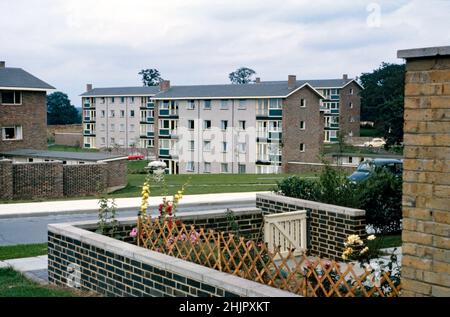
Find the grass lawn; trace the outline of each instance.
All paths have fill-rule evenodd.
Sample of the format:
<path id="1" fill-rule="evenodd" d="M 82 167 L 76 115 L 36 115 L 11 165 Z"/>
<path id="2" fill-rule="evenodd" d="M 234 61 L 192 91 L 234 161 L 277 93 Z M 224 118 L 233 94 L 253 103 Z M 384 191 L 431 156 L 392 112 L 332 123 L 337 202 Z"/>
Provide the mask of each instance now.
<path id="1" fill-rule="evenodd" d="M 384 248 L 401 247 L 402 243 L 401 235 L 402 234 L 398 233 L 397 234 L 383 235 L 377 236 L 377 239 L 372 241 L 368 241 L 368 247 L 371 248 L 375 246 L 376 245 L 380 244 L 379 248 Z M 378 241 L 376 240 L 381 239 Z"/>
<path id="2" fill-rule="evenodd" d="M 223 193 L 228 192 L 270 191 L 274 189 L 276 182 L 290 175 L 288 174 L 191 174 L 182 174 L 178 175 L 165 175 L 169 195 L 180 189 L 185 182 L 189 182 L 185 192 L 186 195 L 193 194 Z M 115 192 L 110 195 L 112 197 L 135 197 L 139 196 L 145 176 L 142 172 L 148 161 L 134 161 L 128 163 L 128 186 L 121 190 Z M 164 195 L 164 186 L 153 182 L 151 184 L 151 191 L 153 196 Z M 307 177 L 315 177 L 315 174 L 311 173 L 301 175 Z"/>
<path id="3" fill-rule="evenodd" d="M 0 269 L 0 297 L 66 297 L 85 296 L 89 296 L 90 294 L 69 289 L 53 286 L 43 286 L 29 280 L 19 273 L 10 268 L 6 268 L 4 269 Z"/>
<path id="4" fill-rule="evenodd" d="M 2 260 L 19 258 L 30 257 L 38 256 L 47 254 L 47 243 L 41 244 L 27 244 L 23 245 L 5 246 L 0 246 L 0 261 Z"/>
<path id="5" fill-rule="evenodd" d="M 368 127 L 361 127 L 360 130 L 360 136 L 363 137 L 383 137 L 383 134 L 378 131 L 377 129 Z"/>
<path id="6" fill-rule="evenodd" d="M 67 146 L 63 145 L 49 144 L 48 146 L 48 150 L 52 151 L 56 151 L 75 152 L 97 152 L 100 150 L 96 149 L 87 149 L 74 146 Z"/>

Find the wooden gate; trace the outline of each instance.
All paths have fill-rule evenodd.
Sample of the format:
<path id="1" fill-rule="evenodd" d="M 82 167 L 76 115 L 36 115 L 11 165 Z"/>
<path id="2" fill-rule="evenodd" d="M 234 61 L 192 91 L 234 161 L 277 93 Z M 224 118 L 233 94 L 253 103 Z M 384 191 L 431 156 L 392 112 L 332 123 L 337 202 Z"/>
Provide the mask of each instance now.
<path id="1" fill-rule="evenodd" d="M 304 253 L 307 247 L 306 228 L 307 228 L 306 224 L 307 218 L 306 210 L 265 215 L 264 216 L 264 240 L 267 244 L 270 251 L 273 251 L 276 247 L 280 247 L 280 253 L 283 255 L 288 254 L 290 249 L 295 249 L 294 255 L 299 255 Z"/>

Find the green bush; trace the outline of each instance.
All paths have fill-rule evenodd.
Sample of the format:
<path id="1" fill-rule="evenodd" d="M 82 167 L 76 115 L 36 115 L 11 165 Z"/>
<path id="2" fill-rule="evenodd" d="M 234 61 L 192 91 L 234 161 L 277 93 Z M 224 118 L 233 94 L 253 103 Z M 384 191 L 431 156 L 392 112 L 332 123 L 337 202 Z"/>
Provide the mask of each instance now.
<path id="1" fill-rule="evenodd" d="M 401 227 L 402 212 L 401 208 L 402 194 L 402 179 L 382 169 L 376 169 L 370 177 L 359 185 L 360 209 L 366 210 L 366 220 L 368 224 L 372 225 L 377 232 L 383 233 L 387 233 L 399 231 Z"/>
<path id="2" fill-rule="evenodd" d="M 345 175 L 327 164 L 326 163 L 318 180 L 313 180 L 302 178 L 298 176 L 291 176 L 277 182 L 276 192 L 286 196 L 300 199 L 311 200 L 329 204 L 354 208 L 362 209 L 366 211 L 366 223 L 374 228 L 377 233 L 390 233 L 400 230 L 402 214 L 401 208 L 402 192 L 402 180 L 387 171 L 380 169 L 376 169 L 372 175 L 366 180 L 358 184 L 350 183 Z"/>
<path id="3" fill-rule="evenodd" d="M 277 192 L 286 196 L 291 197 L 308 200 L 318 200 L 319 196 L 319 188 L 316 181 L 309 179 L 301 178 L 297 176 L 290 176 L 277 182 L 276 192 Z"/>

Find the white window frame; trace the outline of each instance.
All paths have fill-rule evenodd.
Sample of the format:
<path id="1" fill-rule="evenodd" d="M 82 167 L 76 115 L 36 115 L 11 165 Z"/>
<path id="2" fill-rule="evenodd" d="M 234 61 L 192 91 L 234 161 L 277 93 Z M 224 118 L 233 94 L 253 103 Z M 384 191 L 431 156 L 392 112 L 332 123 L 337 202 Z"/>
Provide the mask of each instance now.
<path id="1" fill-rule="evenodd" d="M 300 106 L 301 108 L 305 108 L 307 103 L 306 100 L 307 99 L 301 98 L 300 102 Z"/>
<path id="2" fill-rule="evenodd" d="M 221 163 L 221 173 L 229 173 L 229 164 L 227 163 Z M 226 167 L 226 169 L 223 168 Z"/>
<path id="3" fill-rule="evenodd" d="M 204 162 L 204 173 L 211 173 L 211 162 Z"/>
<path id="4" fill-rule="evenodd" d="M 187 110 L 195 110 L 195 100 L 188 100 Z"/>
<path id="5" fill-rule="evenodd" d="M 13 125 L 15 126 L 10 126 L 2 127 L 2 140 L 5 141 L 18 141 L 23 140 L 23 127 L 19 125 Z M 4 129 L 14 129 L 14 133 L 15 137 L 13 138 L 6 138 L 6 130 Z"/>
<path id="6" fill-rule="evenodd" d="M 211 140 L 204 140 L 203 143 L 203 152 L 210 152 L 211 150 Z"/>
<path id="7" fill-rule="evenodd" d="M 300 121 L 300 130 L 305 130 L 306 128 L 306 122 L 304 121 Z"/>
<path id="8" fill-rule="evenodd" d="M 194 172 L 195 170 L 195 162 L 193 161 L 188 161 L 186 165 L 186 170 L 189 172 Z"/>
<path id="9" fill-rule="evenodd" d="M 304 153 L 306 148 L 306 145 L 304 143 L 300 143 L 300 144 L 299 148 L 300 152 Z"/>
<path id="10" fill-rule="evenodd" d="M 13 93 L 13 103 L 9 103 L 3 102 L 2 98 L 1 97 L 0 99 L 0 104 L 5 105 L 22 105 L 23 101 L 23 95 L 21 91 L 13 90 L 6 90 L 8 91 L 12 91 Z M 20 103 L 16 102 L 16 93 L 19 93 Z M 1 94 L 4 91 L 1 91 L 0 93 Z M 0 94 L 0 98 L 1 96 Z"/>

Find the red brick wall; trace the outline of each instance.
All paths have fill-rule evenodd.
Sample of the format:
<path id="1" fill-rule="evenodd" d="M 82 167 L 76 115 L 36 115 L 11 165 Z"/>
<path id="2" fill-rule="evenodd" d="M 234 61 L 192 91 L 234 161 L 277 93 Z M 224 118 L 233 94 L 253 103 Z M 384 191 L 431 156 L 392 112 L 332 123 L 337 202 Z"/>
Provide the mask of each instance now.
<path id="1" fill-rule="evenodd" d="M 107 180 L 106 164 L 86 164 L 82 165 L 64 165 L 63 169 L 64 189 L 64 196 L 74 197 L 75 196 L 80 196 L 95 195 L 105 187 Z"/>
<path id="2" fill-rule="evenodd" d="M 13 198 L 13 170 L 12 161 L 10 160 L 0 160 L 0 199 L 3 200 L 8 200 Z"/>
<path id="3" fill-rule="evenodd" d="M 109 188 L 120 187 L 125 187 L 127 184 L 127 160 L 119 160 L 117 161 L 113 161 L 107 162 L 107 187 Z"/>
<path id="4" fill-rule="evenodd" d="M 59 162 L 47 162 L 43 163 L 21 163 L 13 164 L 13 195 L 14 199 L 52 198 L 58 198 L 63 196 L 63 164 Z"/>
<path id="5" fill-rule="evenodd" d="M 22 105 L 0 105 L 0 128 L 16 125 L 22 126 L 23 140 L 14 141 L 16 140 L 3 141 L 0 136 L 0 151 L 6 151 L 23 148 L 40 149 L 47 149 L 47 132 L 46 128 L 47 124 L 46 96 L 46 92 L 32 92 L 22 91 Z"/>
<path id="6" fill-rule="evenodd" d="M 319 162 L 318 157 L 323 144 L 324 134 L 324 125 L 323 114 L 320 113 L 320 98 L 309 88 L 305 87 L 290 96 L 284 101 L 283 108 L 283 133 L 282 137 L 283 141 L 282 158 L 283 171 L 286 171 L 288 162 L 292 161 L 313 162 Z M 300 107 L 300 99 L 306 99 L 306 107 Z M 305 130 L 300 130 L 300 121 L 305 121 Z M 305 143 L 305 152 L 300 152 L 300 144 Z"/>
<path id="7" fill-rule="evenodd" d="M 354 137 L 359 137 L 360 133 L 360 113 L 361 99 L 359 95 L 361 88 L 356 83 L 352 82 L 342 89 L 340 93 L 340 116 L 339 120 L 340 124 L 340 129 L 341 133 L 345 136 L 352 132 Z M 353 108 L 350 108 L 349 103 L 352 102 Z M 351 117 L 353 116 L 354 122 L 350 122 Z M 353 89 L 353 94 L 350 94 L 350 89 Z"/>

